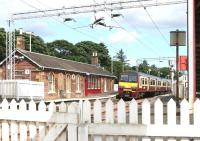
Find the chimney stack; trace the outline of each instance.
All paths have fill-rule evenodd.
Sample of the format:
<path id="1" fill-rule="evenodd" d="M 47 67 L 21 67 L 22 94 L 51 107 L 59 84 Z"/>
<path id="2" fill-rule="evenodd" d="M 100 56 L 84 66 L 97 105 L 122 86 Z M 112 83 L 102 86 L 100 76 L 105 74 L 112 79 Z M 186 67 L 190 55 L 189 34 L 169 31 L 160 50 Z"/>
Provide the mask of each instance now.
<path id="1" fill-rule="evenodd" d="M 25 39 L 23 35 L 22 36 L 23 32 L 21 28 L 20 27 L 19 34 L 16 38 L 16 48 L 21 49 L 25 49 Z"/>
<path id="2" fill-rule="evenodd" d="M 98 56 L 97 51 L 95 51 L 92 53 L 91 60 L 91 64 L 98 66 L 99 66 Z"/>

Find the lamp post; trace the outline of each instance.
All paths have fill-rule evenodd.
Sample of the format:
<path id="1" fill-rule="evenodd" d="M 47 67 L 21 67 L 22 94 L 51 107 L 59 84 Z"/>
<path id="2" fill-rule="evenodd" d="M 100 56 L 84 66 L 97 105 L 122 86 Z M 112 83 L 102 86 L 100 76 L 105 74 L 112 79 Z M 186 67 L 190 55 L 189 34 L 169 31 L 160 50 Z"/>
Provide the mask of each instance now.
<path id="1" fill-rule="evenodd" d="M 186 33 L 185 31 L 181 31 L 177 30 L 175 31 L 171 31 L 170 34 L 170 46 L 176 46 L 176 74 L 177 72 L 176 77 L 176 106 L 179 107 L 179 46 L 185 46 L 186 42 L 185 44 L 186 37 Z"/>

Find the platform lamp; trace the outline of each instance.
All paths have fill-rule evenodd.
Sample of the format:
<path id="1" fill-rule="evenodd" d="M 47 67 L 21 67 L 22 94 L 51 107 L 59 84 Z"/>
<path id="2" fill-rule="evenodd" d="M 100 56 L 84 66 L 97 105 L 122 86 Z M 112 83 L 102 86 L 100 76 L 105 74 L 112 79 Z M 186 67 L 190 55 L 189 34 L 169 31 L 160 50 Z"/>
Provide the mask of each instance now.
<path id="1" fill-rule="evenodd" d="M 170 46 L 176 46 L 176 73 L 177 71 L 176 80 L 176 106 L 179 107 L 179 65 L 178 67 L 179 61 L 179 46 L 185 46 L 186 44 L 186 33 L 185 31 L 181 31 L 177 30 L 175 31 L 171 31 L 170 34 Z"/>

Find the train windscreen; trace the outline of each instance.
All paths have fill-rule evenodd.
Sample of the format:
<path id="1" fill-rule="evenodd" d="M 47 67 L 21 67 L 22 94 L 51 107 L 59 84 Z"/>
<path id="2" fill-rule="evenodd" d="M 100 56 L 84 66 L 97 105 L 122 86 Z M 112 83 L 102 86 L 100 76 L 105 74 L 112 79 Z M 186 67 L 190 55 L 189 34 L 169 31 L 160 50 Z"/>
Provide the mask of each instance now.
<path id="1" fill-rule="evenodd" d="M 136 82 L 137 80 L 137 76 L 135 75 L 123 75 L 125 74 L 121 75 L 120 80 L 122 82 Z"/>

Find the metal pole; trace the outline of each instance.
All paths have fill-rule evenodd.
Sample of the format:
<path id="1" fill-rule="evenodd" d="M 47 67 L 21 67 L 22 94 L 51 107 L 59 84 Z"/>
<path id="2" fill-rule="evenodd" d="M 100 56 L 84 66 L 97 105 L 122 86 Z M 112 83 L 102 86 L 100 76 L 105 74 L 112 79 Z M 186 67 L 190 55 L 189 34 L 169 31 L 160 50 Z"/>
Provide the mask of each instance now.
<path id="1" fill-rule="evenodd" d="M 111 72 L 113 75 L 113 58 L 111 58 Z"/>
<path id="2" fill-rule="evenodd" d="M 179 107 L 179 64 L 178 66 L 179 62 L 179 50 L 178 39 L 178 35 L 179 33 L 178 32 L 180 31 L 176 30 L 176 73 L 177 71 L 176 78 L 176 106 Z"/>
<path id="3" fill-rule="evenodd" d="M 30 49 L 29 47 L 30 51 L 31 52 L 32 52 L 31 41 L 31 36 L 32 32 L 30 32 Z"/>
<path id="4" fill-rule="evenodd" d="M 189 13 L 188 8 L 189 10 L 188 0 L 187 1 L 187 34 L 186 32 L 187 36 L 187 97 L 188 95 L 187 99 L 189 99 L 189 66 L 188 68 L 189 62 L 189 16 L 188 15 Z"/>

